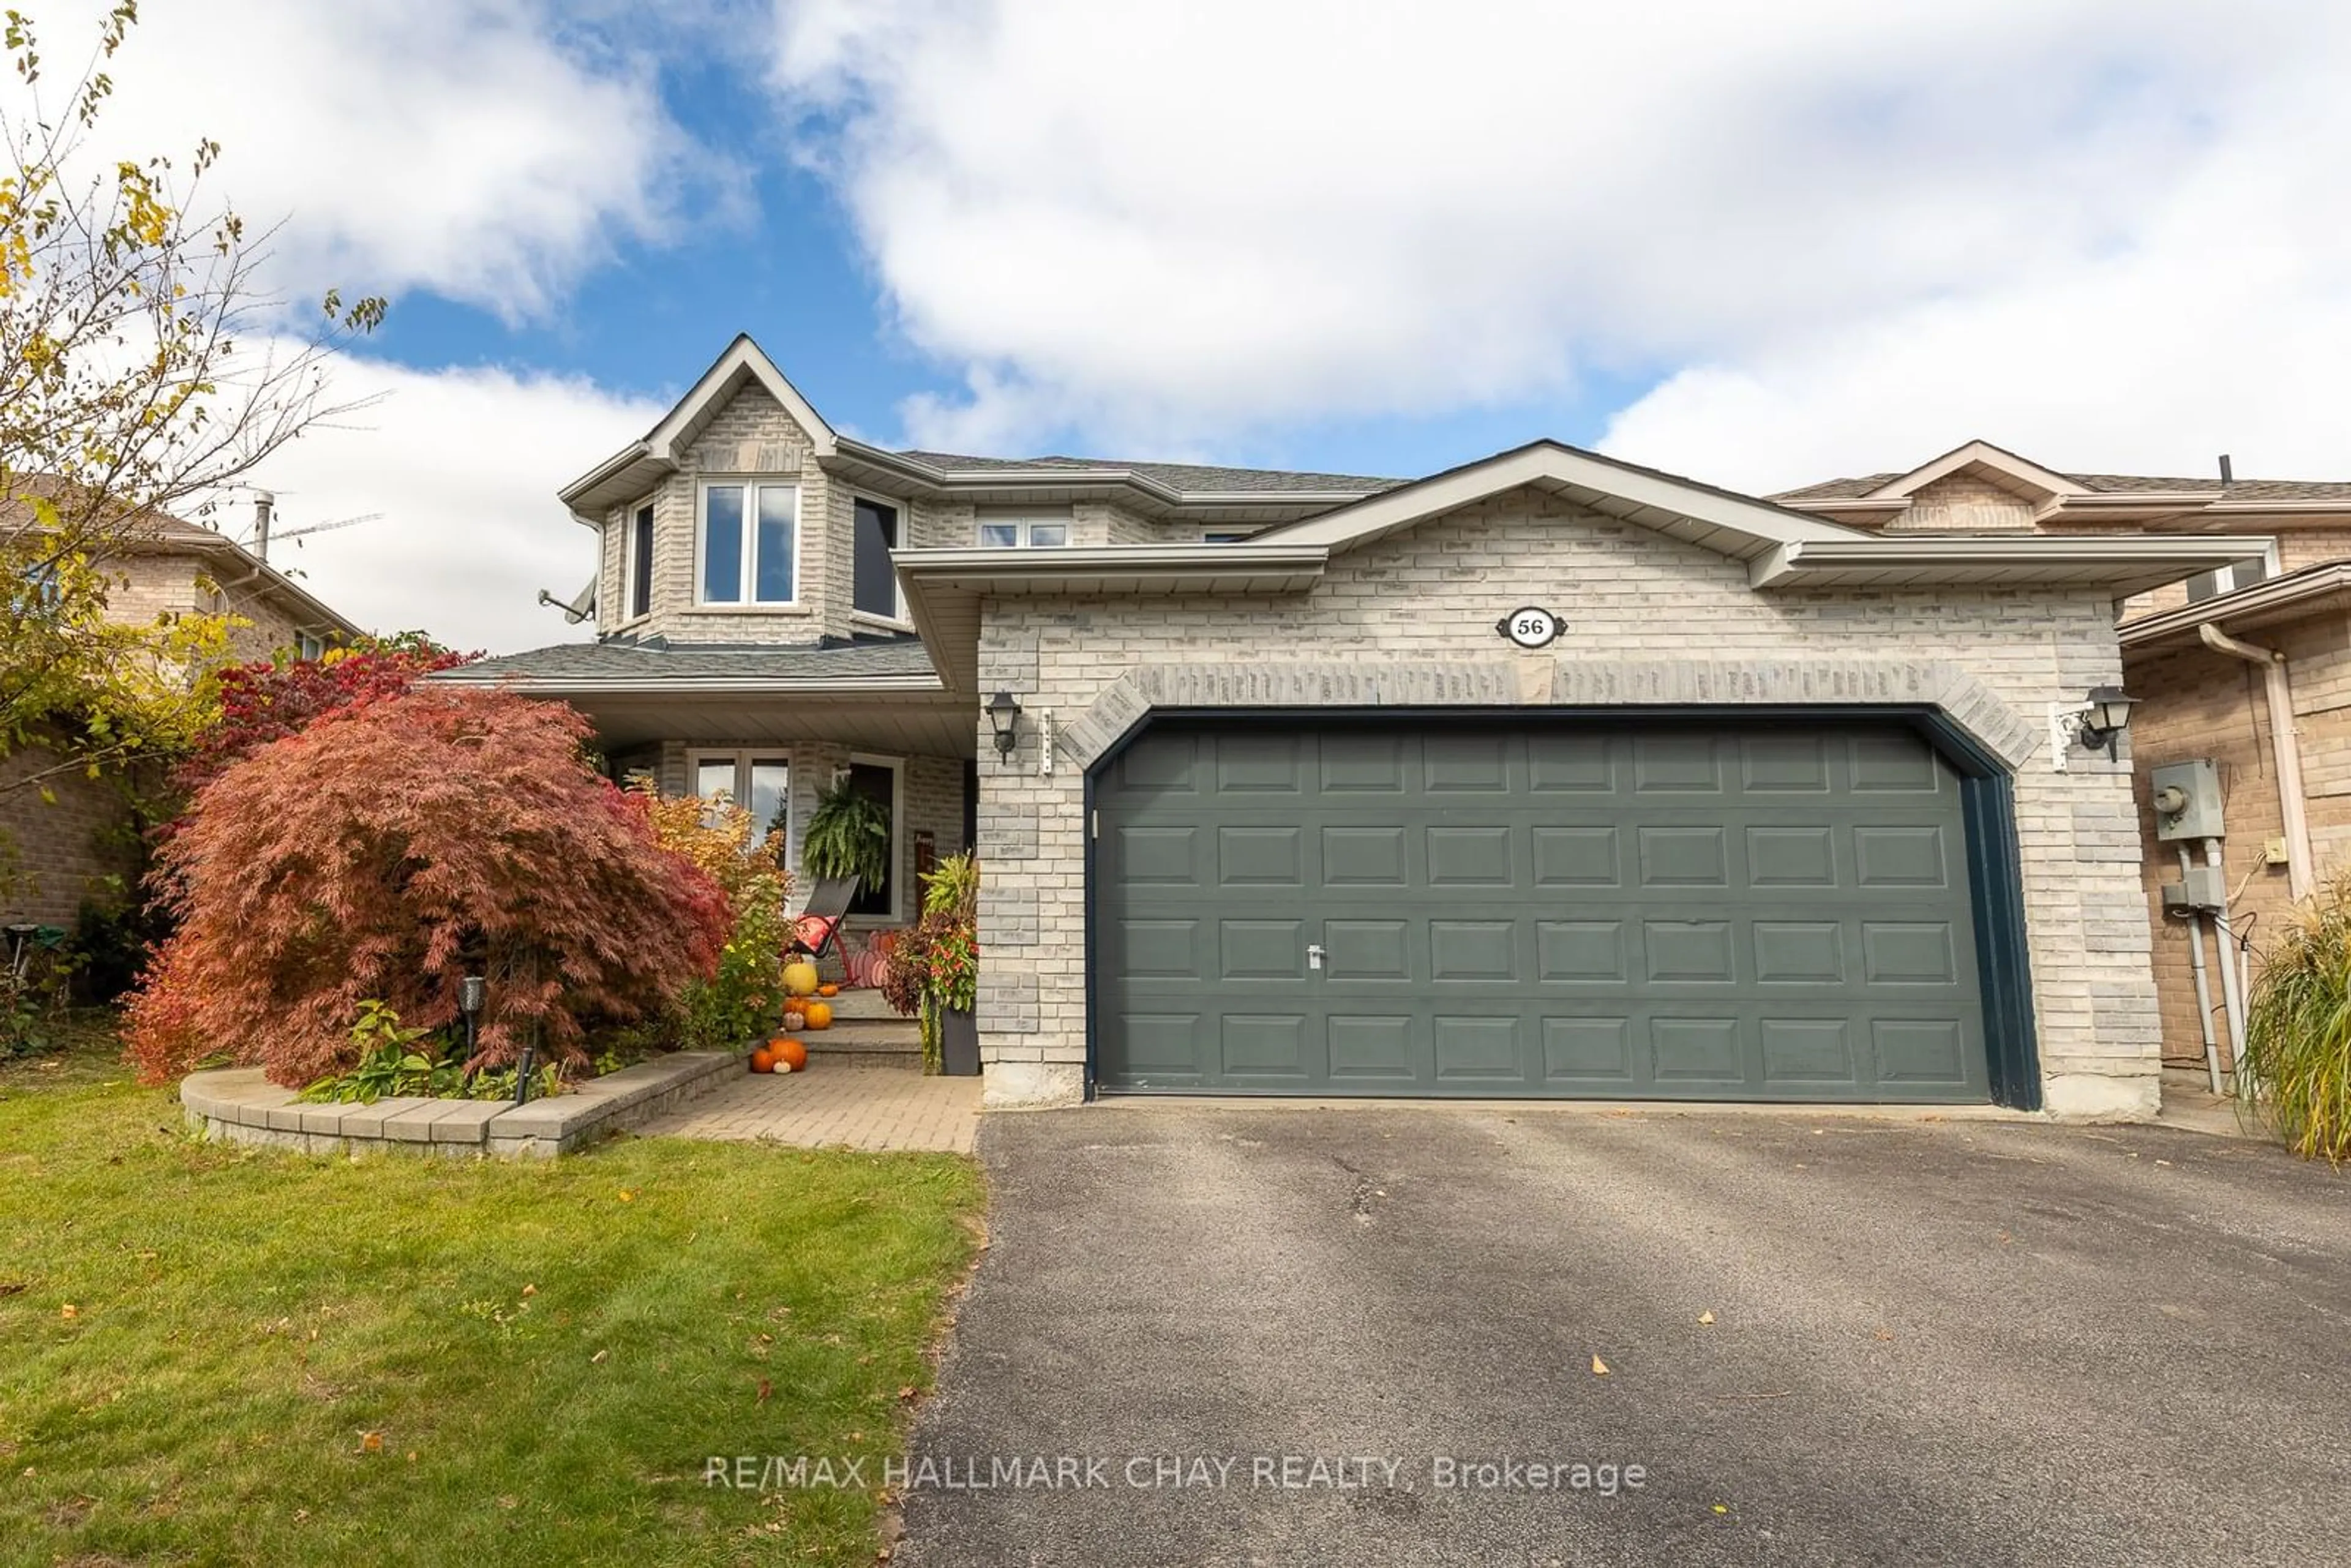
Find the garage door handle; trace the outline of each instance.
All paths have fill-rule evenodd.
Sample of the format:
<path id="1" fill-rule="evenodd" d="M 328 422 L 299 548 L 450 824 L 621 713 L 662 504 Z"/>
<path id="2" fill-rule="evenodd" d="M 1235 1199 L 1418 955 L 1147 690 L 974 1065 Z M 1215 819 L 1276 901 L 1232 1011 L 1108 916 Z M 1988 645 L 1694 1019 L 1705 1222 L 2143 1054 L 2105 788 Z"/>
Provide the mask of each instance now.
<path id="1" fill-rule="evenodd" d="M 1308 966 L 1311 970 L 1319 971 L 1324 968 L 1326 951 L 1323 946 L 1319 944 L 1311 944 L 1306 948 Z"/>

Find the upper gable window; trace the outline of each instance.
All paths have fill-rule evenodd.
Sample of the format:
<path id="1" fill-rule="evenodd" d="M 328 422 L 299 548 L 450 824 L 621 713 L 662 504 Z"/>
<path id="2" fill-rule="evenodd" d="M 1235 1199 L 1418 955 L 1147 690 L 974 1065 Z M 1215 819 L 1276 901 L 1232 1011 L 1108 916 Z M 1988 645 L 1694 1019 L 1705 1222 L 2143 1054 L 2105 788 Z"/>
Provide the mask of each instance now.
<path id="1" fill-rule="evenodd" d="M 984 548 L 1064 548 L 1071 543 L 1071 517 L 1067 512 L 1029 515 L 999 514 L 983 511 L 977 520 L 977 543 Z"/>
<path id="2" fill-rule="evenodd" d="M 708 482 L 701 486 L 697 546 L 699 602 L 708 605 L 782 604 L 795 601 L 797 575 L 799 486 L 791 482 L 747 481 Z"/>

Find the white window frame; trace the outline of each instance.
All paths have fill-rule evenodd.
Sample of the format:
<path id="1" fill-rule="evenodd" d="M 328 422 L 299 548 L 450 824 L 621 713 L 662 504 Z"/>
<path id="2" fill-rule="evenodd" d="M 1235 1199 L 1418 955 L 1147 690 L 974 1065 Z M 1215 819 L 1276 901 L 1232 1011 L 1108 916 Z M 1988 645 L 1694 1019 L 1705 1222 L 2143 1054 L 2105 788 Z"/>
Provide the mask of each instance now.
<path id="1" fill-rule="evenodd" d="M 787 611 L 799 607 L 802 601 L 805 487 L 799 477 L 776 475 L 716 476 L 705 476 L 697 483 L 694 520 L 693 601 L 696 608 L 743 612 Z M 762 487 L 789 486 L 794 492 L 792 554 L 792 599 L 770 601 L 748 597 L 734 601 L 713 601 L 704 597 L 706 582 L 704 571 L 709 491 L 715 487 L 740 487 L 745 492 L 739 580 L 746 595 L 756 593 L 758 492 Z"/>
<path id="2" fill-rule="evenodd" d="M 897 629 L 912 630 L 911 618 L 903 581 L 893 566 L 893 612 L 887 614 L 860 608 L 855 605 L 855 505 L 861 501 L 890 508 L 897 516 L 900 538 L 896 549 L 907 549 L 907 537 L 911 528 L 910 509 L 904 501 L 877 493 L 852 491 L 851 520 L 851 601 L 852 618 Z"/>
<path id="3" fill-rule="evenodd" d="M 734 780 L 728 794 L 731 801 L 747 807 L 750 784 L 749 770 L 754 761 L 781 761 L 788 770 L 783 800 L 784 831 L 788 852 L 796 853 L 794 832 L 797 823 L 791 797 L 799 764 L 791 747 L 690 747 L 686 753 L 684 793 L 699 797 L 698 782 L 702 767 L 705 762 L 726 762 L 734 768 Z M 754 841 L 767 831 L 767 823 L 753 822 Z"/>
<path id="4" fill-rule="evenodd" d="M 1067 512 L 1059 514 L 1008 514 L 994 516 L 982 513 L 976 517 L 974 539 L 977 548 L 1001 549 L 1068 549 L 1073 541 L 1074 516 Z M 1038 544 L 1033 538 L 1034 530 L 1040 527 L 1061 528 L 1064 534 L 1059 544 Z M 989 528 L 1010 528 L 1016 531 L 1013 543 L 1002 545 L 990 544 L 985 535 Z"/>
<path id="5" fill-rule="evenodd" d="M 650 616 L 658 585 L 648 574 L 646 601 L 643 610 L 636 609 L 634 593 L 640 562 L 638 557 L 638 521 L 641 515 L 650 509 L 655 517 L 650 533 L 658 534 L 658 503 L 649 498 L 622 508 L 620 526 L 622 538 L 620 592 L 618 596 L 621 616 L 618 625 L 626 625 Z"/>
<path id="6" fill-rule="evenodd" d="M 890 873 L 890 907 L 880 915 L 868 914 L 861 918 L 900 924 L 907 918 L 906 885 L 912 876 L 906 849 L 912 841 L 905 825 L 906 758 L 862 752 L 852 752 L 848 761 L 852 765 L 887 768 L 892 772 L 892 835 Z"/>
<path id="7" fill-rule="evenodd" d="M 321 658 L 327 648 L 326 641 L 316 633 L 298 629 L 295 634 L 295 646 L 298 660 L 312 661 Z"/>

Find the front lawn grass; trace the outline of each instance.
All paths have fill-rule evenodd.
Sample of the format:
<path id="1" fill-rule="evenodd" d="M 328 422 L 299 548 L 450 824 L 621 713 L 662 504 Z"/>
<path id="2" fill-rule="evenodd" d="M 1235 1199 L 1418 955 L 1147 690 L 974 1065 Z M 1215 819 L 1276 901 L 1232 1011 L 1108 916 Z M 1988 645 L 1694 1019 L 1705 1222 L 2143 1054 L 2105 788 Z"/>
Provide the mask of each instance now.
<path id="1" fill-rule="evenodd" d="M 100 1035 L 58 1061 L 0 1065 L 0 1563 L 726 1563 L 872 1562 L 883 1457 L 902 1453 L 905 1398 L 929 1385 L 925 1348 L 974 1249 L 981 1183 L 968 1161 L 631 1139 L 548 1164 L 327 1159 L 192 1141 L 172 1092 L 136 1088 Z M 711 1457 L 868 1456 L 863 1489 L 738 1491 L 705 1485 Z"/>

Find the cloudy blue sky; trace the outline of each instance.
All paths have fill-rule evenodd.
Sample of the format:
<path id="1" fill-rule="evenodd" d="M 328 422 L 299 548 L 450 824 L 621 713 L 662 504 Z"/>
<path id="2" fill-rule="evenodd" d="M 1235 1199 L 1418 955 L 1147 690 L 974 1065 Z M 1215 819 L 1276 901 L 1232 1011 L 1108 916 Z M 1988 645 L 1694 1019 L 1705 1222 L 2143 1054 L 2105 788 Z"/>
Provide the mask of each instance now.
<path id="1" fill-rule="evenodd" d="M 287 527 L 379 511 L 381 520 L 317 537 L 287 561 L 361 621 L 504 651 L 576 635 L 531 599 L 587 579 L 590 543 L 553 498 L 557 486 L 643 430 L 738 329 L 751 331 L 836 424 L 877 441 L 1007 455 L 1070 451 L 1414 475 L 1548 434 L 1740 488 L 1907 466 L 1978 434 L 2062 468 L 2205 473 L 2226 449 L 2243 476 L 2351 477 L 2351 210 L 2342 163 L 2351 133 L 2351 8 L 2297 0 L 1803 0 L 1608 5 L 1470 0 L 149 0 L 116 76 L 109 137 L 146 151 L 218 138 L 224 189 L 255 219 L 281 219 L 271 268 L 290 298 L 332 285 L 392 297 L 388 327 L 340 371 L 339 391 L 381 400 L 272 462 Z M 60 59 L 88 0 L 31 1 Z"/>

